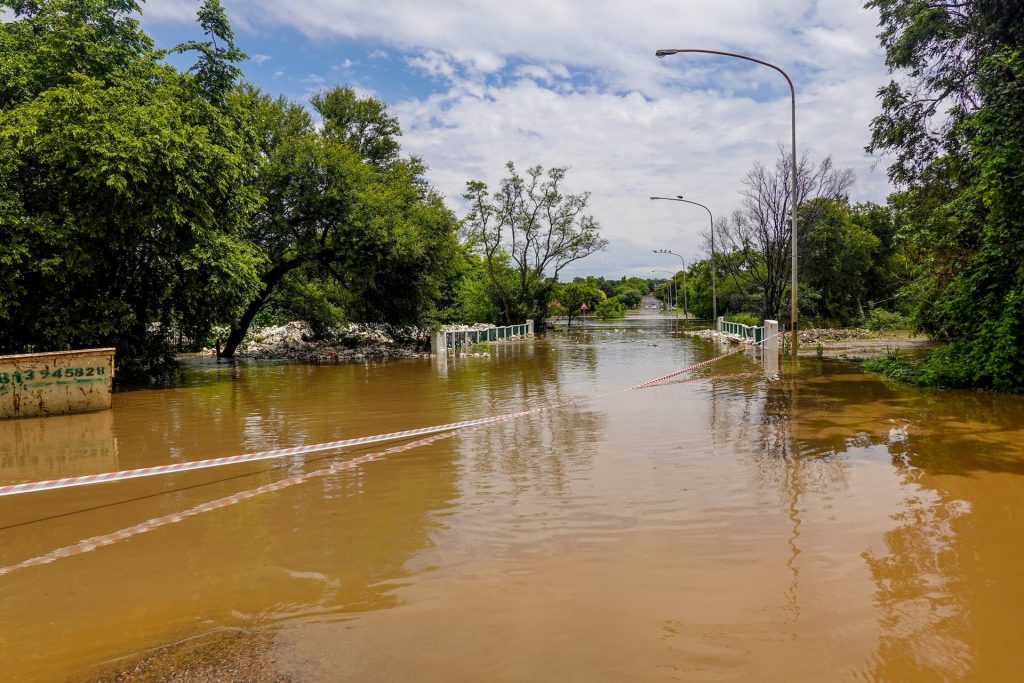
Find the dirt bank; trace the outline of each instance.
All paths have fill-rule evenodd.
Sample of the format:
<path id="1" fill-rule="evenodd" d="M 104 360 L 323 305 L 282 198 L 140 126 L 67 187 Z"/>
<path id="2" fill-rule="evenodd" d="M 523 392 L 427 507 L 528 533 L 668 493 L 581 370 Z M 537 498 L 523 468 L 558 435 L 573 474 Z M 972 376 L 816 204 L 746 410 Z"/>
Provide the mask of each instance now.
<path id="1" fill-rule="evenodd" d="M 292 678 L 281 673 L 270 653 L 273 638 L 271 634 L 238 630 L 224 630 L 207 635 L 168 645 L 114 662 L 81 680 L 94 683 L 291 683 Z"/>

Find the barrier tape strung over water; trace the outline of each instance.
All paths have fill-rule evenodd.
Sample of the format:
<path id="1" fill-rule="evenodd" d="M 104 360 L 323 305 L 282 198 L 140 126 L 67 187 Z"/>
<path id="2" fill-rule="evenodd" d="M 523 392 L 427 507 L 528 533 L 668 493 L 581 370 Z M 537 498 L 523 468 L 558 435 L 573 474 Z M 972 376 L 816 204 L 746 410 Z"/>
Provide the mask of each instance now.
<path id="1" fill-rule="evenodd" d="M 367 454 L 314 471 L 285 478 L 273 483 L 200 504 L 183 511 L 151 519 L 109 534 L 98 535 L 6 567 L 0 567 L 0 577 L 22 569 L 47 564 L 63 558 L 86 553 L 148 532 L 165 525 L 176 523 L 203 513 L 229 506 L 265 493 L 281 490 L 313 479 L 356 467 L 389 455 L 409 450 L 451 437 L 458 432 L 453 431 L 439 434 L 377 452 Z M 464 428 L 468 431 L 476 428 Z"/>
<path id="2" fill-rule="evenodd" d="M 203 469 L 221 466 L 282 458 L 290 456 L 390 441 L 490 424 L 517 418 L 559 407 L 555 405 L 492 417 L 470 420 L 390 433 L 301 446 L 180 463 L 96 474 L 0 486 L 0 496 L 6 496 L 41 491 L 89 485 Z"/>
<path id="3" fill-rule="evenodd" d="M 159 517 L 107 534 L 95 536 L 0 569 L 0 577 L 22 569 L 51 563 L 62 558 L 83 554 L 207 512 L 230 506 L 266 493 L 277 491 L 317 478 L 344 471 L 393 454 L 410 450 L 449 438 L 459 433 L 473 431 L 487 425 L 515 419 L 519 417 L 581 402 L 571 401 L 480 420 L 472 420 L 420 430 L 411 430 L 394 434 L 424 433 L 428 430 L 434 432 L 431 436 L 333 464 L 325 468 L 285 478 L 273 483 L 200 504 L 182 511 Z M 650 381 L 628 388 L 593 397 L 597 399 L 641 388 L 649 388 L 660 382 L 733 355 L 741 348 Z M 195 462 L 200 463 L 229 460 L 227 464 L 250 461 L 238 459 L 246 456 L 223 458 Z M 327 450 L 327 444 L 319 444 L 306 450 L 286 449 L 279 450 L 306 453 L 314 450 Z M 351 440 L 366 444 L 384 437 L 401 438 L 389 435 Z M 267 459 L 267 452 L 250 454 L 254 459 Z M 110 477 L 101 481 L 118 481 L 111 476 L 121 473 L 109 473 Z M 40 487 L 28 490 L 45 490 Z M 437 431 L 447 426 L 447 431 Z M 124 472 L 135 472 L 139 470 L 129 470 Z M 75 484 L 65 484 L 59 488 Z"/>
<path id="4" fill-rule="evenodd" d="M 513 413 L 389 433 L 300 446 L 179 463 L 96 474 L 20 483 L 0 486 L 0 497 L 36 492 L 91 485 L 252 462 L 284 458 L 291 456 L 384 442 L 457 430 L 496 423 L 566 406 L 579 401 L 566 402 Z M 627 391 L 645 388 L 687 372 L 701 368 L 742 351 L 742 346 L 729 352 L 634 386 L 592 398 L 603 398 Z"/>

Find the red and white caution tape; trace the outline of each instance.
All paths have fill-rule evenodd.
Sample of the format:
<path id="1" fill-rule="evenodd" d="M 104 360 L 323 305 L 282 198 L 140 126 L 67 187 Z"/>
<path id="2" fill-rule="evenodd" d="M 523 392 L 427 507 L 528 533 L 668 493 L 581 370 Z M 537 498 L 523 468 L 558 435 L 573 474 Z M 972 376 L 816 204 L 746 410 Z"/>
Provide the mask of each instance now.
<path id="1" fill-rule="evenodd" d="M 148 532 L 165 525 L 176 523 L 199 514 L 226 507 L 268 492 L 278 491 L 313 479 L 356 467 L 389 455 L 419 447 L 453 436 L 455 431 L 439 434 L 374 453 L 370 453 L 314 471 L 285 478 L 273 483 L 200 504 L 186 510 L 148 520 L 112 533 L 95 536 L 12 565 L 0 568 L 0 577 L 18 570 L 50 563 L 63 558 L 86 553 Z"/>
<path id="2" fill-rule="evenodd" d="M 555 408 L 560 406 L 549 406 L 497 416 L 457 422 L 409 430 L 308 445 L 180 463 L 80 476 L 15 484 L 0 486 L 0 496 L 4 496 L 104 483 L 189 471 L 242 463 L 284 458 L 290 456 L 338 449 L 348 447 L 391 441 L 501 422 Z"/>
<path id="3" fill-rule="evenodd" d="M 25 568 L 47 564 L 63 558 L 86 553 L 206 512 L 223 508 L 263 494 L 284 489 L 312 479 L 343 471 L 393 454 L 410 450 L 451 437 L 458 433 L 577 403 L 572 401 L 503 415 L 387 434 L 223 458 L 218 458 L 169 466 L 155 467 L 7 486 L 0 488 L 0 495 L 7 495 L 120 480 L 272 458 L 403 438 L 416 435 L 433 434 L 425 438 L 364 455 L 317 470 L 283 479 L 273 483 L 200 504 L 183 511 L 151 519 L 115 532 L 92 537 L 0 569 L 0 577 Z M 594 397 L 601 398 L 637 389 L 650 387 L 658 383 L 733 355 L 739 351 L 732 351 L 639 385 Z"/>
<path id="4" fill-rule="evenodd" d="M 377 443 L 458 430 L 501 422 L 576 403 L 572 401 L 513 413 L 389 433 L 300 446 L 179 463 L 96 474 L 20 483 L 0 486 L 0 497 L 35 492 L 121 481 L 125 480 L 198 470 L 222 466 L 283 458 L 291 456 Z M 621 392 L 648 387 L 690 371 L 704 367 L 741 351 L 743 347 L 632 387 L 593 398 L 602 398 Z"/>

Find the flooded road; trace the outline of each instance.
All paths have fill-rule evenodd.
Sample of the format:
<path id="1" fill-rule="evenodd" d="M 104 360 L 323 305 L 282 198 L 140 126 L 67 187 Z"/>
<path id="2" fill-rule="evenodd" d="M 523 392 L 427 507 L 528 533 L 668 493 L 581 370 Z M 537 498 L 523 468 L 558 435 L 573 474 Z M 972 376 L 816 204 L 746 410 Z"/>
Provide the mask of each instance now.
<path id="1" fill-rule="evenodd" d="M 1024 663 L 1018 616 L 1024 609 L 1024 401 L 1021 397 L 919 390 L 880 380 L 839 361 L 802 359 L 797 373 L 785 360 L 778 377 L 766 377 L 754 353 L 735 355 L 661 386 L 595 398 L 720 354 L 712 343 L 675 335 L 669 321 L 643 319 L 493 346 L 491 357 L 332 366 L 192 363 L 187 387 L 116 394 L 112 412 L 0 423 L 0 484 L 165 464 L 441 424 L 580 399 L 577 404 L 468 432 L 182 519 L 75 555 L 0 576 L 0 679 L 14 681 L 88 681 L 120 659 L 161 645 L 236 629 L 256 634 L 278 673 L 295 681 L 633 681 L 1012 680 Z M 367 448 L 0 499 L 0 568 L 56 549 L 385 448 Z"/>

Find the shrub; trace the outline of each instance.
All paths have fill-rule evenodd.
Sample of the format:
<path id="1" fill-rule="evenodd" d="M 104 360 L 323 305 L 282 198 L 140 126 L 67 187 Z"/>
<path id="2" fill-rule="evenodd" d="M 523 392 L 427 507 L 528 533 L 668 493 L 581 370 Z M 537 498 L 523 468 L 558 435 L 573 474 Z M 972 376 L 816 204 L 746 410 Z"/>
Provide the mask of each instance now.
<path id="1" fill-rule="evenodd" d="M 763 324 L 760 318 L 754 314 L 743 312 L 741 313 L 731 314 L 724 316 L 727 321 L 750 326 L 759 326 Z"/>
<path id="2" fill-rule="evenodd" d="M 897 312 L 893 312 L 882 309 L 872 309 L 865 321 L 865 327 L 873 331 L 905 329 L 909 329 L 911 326 L 910 320 L 906 317 Z"/>
<path id="3" fill-rule="evenodd" d="M 615 298 L 602 300 L 596 307 L 595 312 L 598 317 L 603 320 L 616 319 L 625 317 L 626 306 Z"/>

